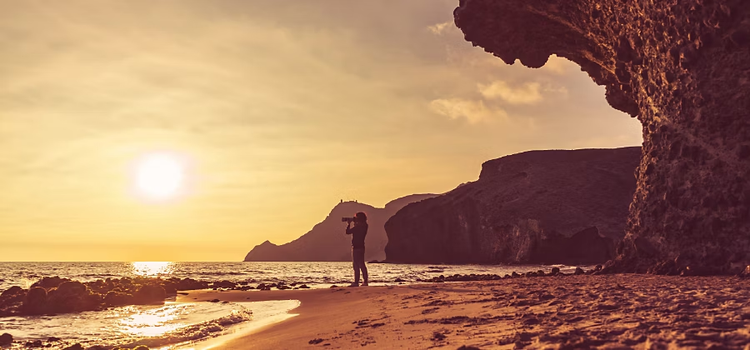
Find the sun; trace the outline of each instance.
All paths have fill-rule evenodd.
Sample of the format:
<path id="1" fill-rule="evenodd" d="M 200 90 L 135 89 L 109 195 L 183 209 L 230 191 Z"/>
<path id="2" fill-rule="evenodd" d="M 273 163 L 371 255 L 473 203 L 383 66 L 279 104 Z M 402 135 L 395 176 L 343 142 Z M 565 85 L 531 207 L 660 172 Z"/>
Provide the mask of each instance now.
<path id="1" fill-rule="evenodd" d="M 177 157 L 166 154 L 154 154 L 146 156 L 136 167 L 136 185 L 139 191 L 148 196 L 157 199 L 165 199 L 174 196 L 182 187 L 184 179 L 184 166 Z"/>

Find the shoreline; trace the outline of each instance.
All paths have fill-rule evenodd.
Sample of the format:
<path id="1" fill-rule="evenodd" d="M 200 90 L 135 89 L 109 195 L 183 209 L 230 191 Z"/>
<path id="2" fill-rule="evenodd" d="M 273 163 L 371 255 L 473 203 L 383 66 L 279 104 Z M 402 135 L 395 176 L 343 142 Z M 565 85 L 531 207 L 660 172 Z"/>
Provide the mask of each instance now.
<path id="1" fill-rule="evenodd" d="M 294 296 L 308 305 L 308 299 L 317 294 L 330 292 L 334 286 L 324 283 L 301 283 L 309 279 L 296 276 L 273 284 L 250 280 L 200 280 L 189 277 L 109 277 L 80 281 L 73 279 L 78 271 L 65 271 L 60 275 L 44 276 L 32 284 L 27 282 L 26 288 L 15 286 L 3 291 L 0 297 L 0 317 L 9 317 L 7 326 L 14 346 L 34 346 L 39 343 L 44 347 L 61 348 L 78 344 L 86 348 L 108 347 L 114 344 L 125 346 L 140 344 L 158 346 L 159 340 L 139 340 L 137 334 L 124 334 L 122 342 L 104 340 L 109 333 L 102 338 L 83 336 L 76 331 L 96 323 L 85 323 L 120 307 L 138 307 L 160 304 L 161 299 L 167 301 L 165 305 L 177 300 L 193 302 L 203 293 L 215 293 L 222 298 L 241 290 L 245 298 L 234 298 L 239 302 L 247 302 L 290 299 Z M 511 275 L 501 276 L 502 267 L 475 266 L 471 268 L 450 266 L 422 265 L 416 266 L 404 266 L 392 274 L 383 274 L 390 278 L 380 282 L 373 282 L 370 288 L 374 289 L 408 285 L 431 286 L 435 282 L 498 280 L 511 277 Z M 218 332 L 191 343 L 175 342 L 168 347 L 181 350 L 190 344 L 199 349 L 209 343 L 222 343 L 217 338 L 228 339 L 247 332 L 248 324 L 251 332 L 267 327 L 251 320 L 237 322 L 236 326 L 226 326 L 226 331 Z M 52 326 L 57 322 L 67 322 L 65 317 L 78 319 L 75 314 L 86 313 L 80 326 L 72 330 L 53 331 L 49 326 L 23 325 L 24 320 L 38 316 L 47 317 Z M 515 266 L 522 274 L 538 276 L 540 270 L 551 266 Z M 323 270 L 330 269 L 336 274 L 340 267 L 325 265 Z M 185 334 L 201 329 L 190 326 L 185 329 Z M 25 335 L 25 330 L 36 332 L 34 336 Z M 521 276 L 514 271 L 504 271 L 516 276 Z M 210 303 L 206 303 L 200 308 L 211 308 Z M 223 328 L 225 320 L 217 320 Z M 559 270 L 552 265 L 553 272 Z M 200 336 L 192 334 L 186 337 Z M 19 317 L 16 321 L 11 317 Z"/>
<path id="2" fill-rule="evenodd" d="M 470 349 L 531 347 L 538 348 L 566 346 L 576 348 L 596 347 L 617 348 L 707 347 L 714 345 L 726 348 L 744 348 L 750 341 L 750 280 L 733 277 L 684 277 L 620 274 L 616 275 L 595 275 L 534 277 L 487 281 L 444 283 L 394 286 L 273 291 L 200 291 L 184 296 L 189 301 L 218 299 L 232 302 L 282 300 L 300 300 L 300 306 L 290 311 L 294 316 L 238 336 L 210 348 L 217 349 L 289 349 L 308 348 L 345 349 L 356 347 L 383 348 L 428 348 L 437 347 Z"/>
<path id="3" fill-rule="evenodd" d="M 291 338 L 285 329 L 289 327 L 298 327 L 312 321 L 317 321 L 323 315 L 329 315 L 328 311 L 340 309 L 345 306 L 359 303 L 363 300 L 347 300 L 333 307 L 329 304 L 332 296 L 349 294 L 354 289 L 366 289 L 370 288 L 374 290 L 395 288 L 391 286 L 369 287 L 348 288 L 344 287 L 324 288 L 317 288 L 306 290 L 237 291 L 233 290 L 222 291 L 208 290 L 191 291 L 186 295 L 179 295 L 176 302 L 209 302 L 214 299 L 237 303 L 288 300 L 295 300 L 299 302 L 299 306 L 287 312 L 288 317 L 277 322 L 269 323 L 257 328 L 246 331 L 240 330 L 235 334 L 218 337 L 216 341 L 199 342 L 193 346 L 197 349 L 230 349 L 245 348 L 248 342 L 253 342 L 252 348 L 274 348 L 286 338 Z M 297 335 L 305 337 L 304 332 Z M 306 346 L 308 341 L 303 341 Z"/>
<path id="4" fill-rule="evenodd" d="M 269 310 L 253 311 L 253 319 L 245 325 L 241 324 L 235 325 L 233 329 L 228 333 L 211 338 L 185 344 L 169 349 L 178 350 L 213 349 L 223 346 L 226 343 L 242 337 L 250 335 L 254 333 L 283 322 L 300 314 L 293 313 L 301 304 L 298 300 L 294 306 L 279 313 L 275 313 L 267 314 Z M 244 303 L 255 303 L 253 302 L 237 302 L 252 309 L 252 305 L 244 305 Z M 267 302 L 278 302 L 279 300 L 271 300 L 267 301 L 260 301 L 260 303 Z M 258 320 L 255 317 L 259 314 L 263 314 L 262 318 Z M 282 301 L 294 301 L 296 300 L 281 300 Z"/>

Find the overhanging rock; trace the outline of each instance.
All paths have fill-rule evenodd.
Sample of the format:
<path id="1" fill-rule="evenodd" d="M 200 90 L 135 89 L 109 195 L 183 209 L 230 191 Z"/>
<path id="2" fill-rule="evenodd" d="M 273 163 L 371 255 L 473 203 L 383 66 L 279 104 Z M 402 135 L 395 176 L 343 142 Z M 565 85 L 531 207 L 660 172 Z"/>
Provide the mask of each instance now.
<path id="1" fill-rule="evenodd" d="M 718 274 L 735 273 L 750 262 L 750 125 L 750 0 L 663 0 L 655 1 L 589 0 L 462 0 L 454 13 L 456 25 L 463 31 L 467 40 L 511 64 L 518 60 L 527 67 L 542 67 L 552 53 L 578 63 L 597 84 L 606 86 L 606 98 L 611 106 L 638 118 L 643 126 L 643 155 L 637 170 L 637 189 L 630 208 L 626 238 L 618 245 L 617 256 L 604 270 L 616 272 L 648 272 L 666 274 Z"/>

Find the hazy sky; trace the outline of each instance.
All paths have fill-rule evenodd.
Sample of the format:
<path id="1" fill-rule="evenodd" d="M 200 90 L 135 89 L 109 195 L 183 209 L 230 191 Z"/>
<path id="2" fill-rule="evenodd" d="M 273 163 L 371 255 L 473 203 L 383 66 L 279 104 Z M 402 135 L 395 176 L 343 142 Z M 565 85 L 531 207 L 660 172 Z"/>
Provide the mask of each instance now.
<path id="1" fill-rule="evenodd" d="M 541 70 L 508 65 L 466 42 L 451 20 L 456 0 L 378 0 L 196 1 L 182 0 L 0 1 L 0 260 L 74 260 L 83 261 L 128 260 L 236 261 L 264 239 L 280 244 L 294 239 L 322 220 L 340 199 L 354 199 L 377 206 L 409 193 L 446 192 L 463 182 L 476 180 L 483 161 L 531 149 L 637 146 L 642 142 L 640 123 L 606 105 L 603 91 L 572 63 L 555 57 Z M 135 189 L 134 178 L 139 162 L 152 153 L 172 155 L 185 165 L 185 186 L 179 194 L 167 200 L 151 200 Z"/>

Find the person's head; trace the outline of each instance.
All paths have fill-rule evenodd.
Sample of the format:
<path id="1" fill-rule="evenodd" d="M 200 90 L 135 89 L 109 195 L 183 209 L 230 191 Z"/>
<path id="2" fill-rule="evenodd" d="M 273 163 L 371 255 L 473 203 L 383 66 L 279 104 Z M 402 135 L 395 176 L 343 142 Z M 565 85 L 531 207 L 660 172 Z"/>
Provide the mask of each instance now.
<path id="1" fill-rule="evenodd" d="M 355 223 L 366 223 L 367 221 L 367 217 L 365 213 L 363 212 L 359 212 L 355 214 Z"/>

